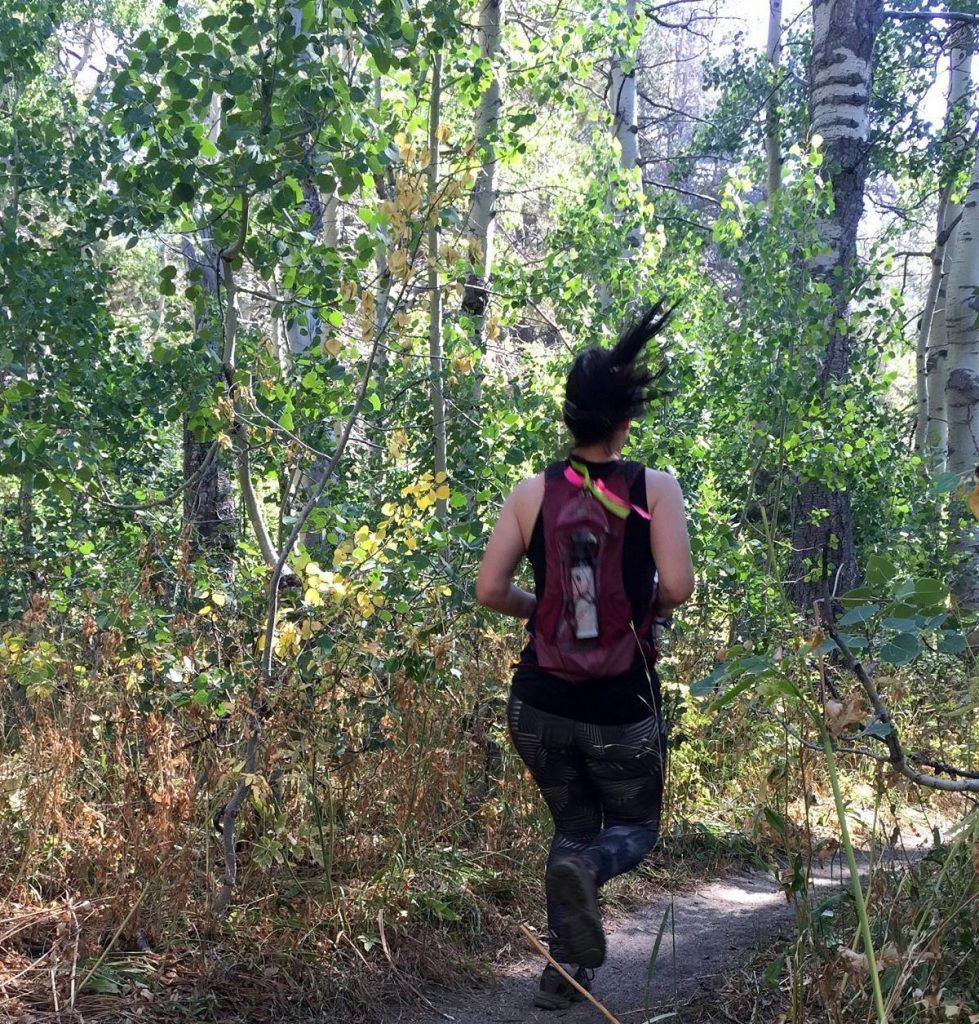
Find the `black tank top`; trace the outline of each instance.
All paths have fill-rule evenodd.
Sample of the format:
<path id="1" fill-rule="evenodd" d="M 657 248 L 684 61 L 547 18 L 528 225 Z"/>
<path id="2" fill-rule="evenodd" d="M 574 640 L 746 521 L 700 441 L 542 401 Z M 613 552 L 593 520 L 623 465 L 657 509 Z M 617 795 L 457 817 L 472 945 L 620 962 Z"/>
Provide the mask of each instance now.
<path id="1" fill-rule="evenodd" d="M 659 711 L 659 682 L 653 667 L 638 649 L 632 668 L 621 675 L 582 682 L 564 680 L 539 668 L 533 646 L 534 616 L 526 624 L 530 636 L 515 669 L 512 685 L 512 694 L 539 710 L 594 724 L 624 724 L 642 720 Z M 655 566 L 650 548 L 648 521 L 634 512 L 627 520 L 623 549 L 623 584 L 633 609 L 634 622 L 642 622 L 652 597 Z M 535 593 L 539 599 L 544 592 L 546 574 L 545 539 L 542 516 L 539 512 L 526 555 L 533 568 Z M 622 465 L 618 461 L 596 462 L 578 459 L 586 465 L 592 478 L 603 479 Z M 630 502 L 642 508 L 648 508 L 644 472 L 636 475 L 630 491 Z"/>

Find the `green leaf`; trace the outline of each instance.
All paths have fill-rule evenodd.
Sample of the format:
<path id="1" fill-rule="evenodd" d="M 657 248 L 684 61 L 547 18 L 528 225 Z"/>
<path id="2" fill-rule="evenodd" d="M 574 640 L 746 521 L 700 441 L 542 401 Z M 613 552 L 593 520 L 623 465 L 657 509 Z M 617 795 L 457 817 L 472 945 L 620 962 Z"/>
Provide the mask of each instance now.
<path id="1" fill-rule="evenodd" d="M 175 183 L 172 192 L 172 196 L 175 203 L 181 205 L 189 204 L 193 201 L 196 191 L 192 183 L 183 181 Z"/>
<path id="2" fill-rule="evenodd" d="M 802 695 L 796 684 L 786 677 L 781 675 L 773 675 L 769 677 L 777 689 L 783 693 L 796 699 L 802 699 Z"/>
<path id="3" fill-rule="evenodd" d="M 786 835 L 787 828 L 785 818 L 772 808 L 766 806 L 763 810 L 765 819 L 775 832 L 784 839 Z"/>
<path id="4" fill-rule="evenodd" d="M 915 582 L 913 591 L 909 597 L 909 602 L 922 609 L 932 609 L 944 605 L 947 601 L 949 592 L 947 587 L 941 580 L 930 578 L 923 578 Z"/>
<path id="5" fill-rule="evenodd" d="M 842 642 L 851 650 L 861 650 L 866 649 L 869 645 L 868 641 L 866 637 L 849 634 L 841 634 L 839 635 Z"/>
<path id="6" fill-rule="evenodd" d="M 716 668 L 707 676 L 690 684 L 689 688 L 689 692 L 691 696 L 696 698 L 708 696 L 714 692 L 718 682 L 726 677 L 728 673 L 728 667 L 725 663 Z"/>
<path id="7" fill-rule="evenodd" d="M 119 995 L 122 990 L 121 986 L 118 981 L 102 968 L 94 974 L 86 981 L 84 986 L 81 991 L 98 994 L 113 995 Z"/>
<path id="8" fill-rule="evenodd" d="M 762 976 L 764 982 L 767 986 L 772 987 L 776 986 L 788 955 L 788 948 L 773 959 L 767 966 Z"/>
<path id="9" fill-rule="evenodd" d="M 880 610 L 880 606 L 876 604 L 871 603 L 856 606 L 846 613 L 839 621 L 839 625 L 843 626 L 847 626 L 864 622 L 874 617 Z"/>
<path id="10" fill-rule="evenodd" d="M 902 632 L 907 632 L 912 633 L 919 632 L 925 624 L 924 617 L 901 617 L 889 616 L 883 620 L 883 624 L 886 628 Z"/>
<path id="11" fill-rule="evenodd" d="M 964 653 L 968 647 L 966 639 L 960 632 L 954 631 L 944 631 L 940 636 L 938 644 L 938 650 L 942 653 L 953 655 Z"/>
<path id="12" fill-rule="evenodd" d="M 875 588 L 866 586 L 853 589 L 842 596 L 841 600 L 844 605 L 848 606 L 859 603 L 864 603 L 871 600 L 877 596 L 877 592 Z"/>
<path id="13" fill-rule="evenodd" d="M 880 656 L 882 660 L 894 665 L 900 665 L 908 663 L 917 658 L 921 650 L 917 637 L 910 633 L 905 632 L 898 634 L 886 642 L 881 649 Z"/>
<path id="14" fill-rule="evenodd" d="M 869 583 L 875 587 L 884 587 L 894 579 L 897 574 L 897 568 L 893 563 L 879 555 L 873 554 L 868 560 L 866 576 Z"/>
<path id="15" fill-rule="evenodd" d="M 717 698 L 711 706 L 711 710 L 719 710 L 733 702 L 734 699 L 750 687 L 755 684 L 756 680 L 754 677 L 749 675 L 739 681 L 730 687 L 722 694 Z"/>
<path id="16" fill-rule="evenodd" d="M 766 671 L 771 668 L 772 664 L 770 657 L 762 655 L 754 655 L 738 660 L 732 667 L 732 672 L 755 674 Z"/>
<path id="17" fill-rule="evenodd" d="M 950 493 L 955 490 L 961 479 L 959 475 L 954 473 L 942 472 L 937 475 L 931 485 L 931 493 L 935 496 L 939 496 Z"/>

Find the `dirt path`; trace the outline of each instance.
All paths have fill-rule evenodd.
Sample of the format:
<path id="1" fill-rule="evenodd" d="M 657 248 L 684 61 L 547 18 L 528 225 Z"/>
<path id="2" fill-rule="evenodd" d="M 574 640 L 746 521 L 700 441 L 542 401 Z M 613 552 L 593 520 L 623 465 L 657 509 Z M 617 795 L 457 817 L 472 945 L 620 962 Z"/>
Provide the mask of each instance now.
<path id="1" fill-rule="evenodd" d="M 630 915 L 619 918 L 607 928 L 609 954 L 606 963 L 596 974 L 593 992 L 623 1024 L 644 1024 L 665 1013 L 664 1021 L 683 1022 L 683 1005 L 709 992 L 732 966 L 745 960 L 751 952 L 792 932 L 793 910 L 771 875 L 753 870 L 706 883 L 692 892 L 654 900 Z M 543 962 L 530 955 L 502 970 L 496 987 L 463 1000 L 447 1001 L 433 1011 L 411 1018 L 411 1024 L 437 1024 L 448 1020 L 460 1024 L 514 1024 L 518 1022 L 601 1021 L 598 1011 L 589 1004 L 579 1004 L 566 1011 L 541 1011 L 530 1005 Z M 838 867 L 833 873 L 822 871 L 814 883 L 818 891 L 829 892 L 842 885 Z M 675 926 L 671 929 L 668 917 L 654 971 L 648 981 L 650 958 L 659 930 L 672 905 Z"/>

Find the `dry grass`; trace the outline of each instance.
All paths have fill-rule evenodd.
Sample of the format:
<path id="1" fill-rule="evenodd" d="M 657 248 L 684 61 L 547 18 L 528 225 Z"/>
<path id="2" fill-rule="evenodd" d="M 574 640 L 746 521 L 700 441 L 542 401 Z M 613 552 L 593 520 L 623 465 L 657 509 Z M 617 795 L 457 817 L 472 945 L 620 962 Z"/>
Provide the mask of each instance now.
<path id="1" fill-rule="evenodd" d="M 122 1019 L 269 1020 L 270 1008 L 282 1019 L 342 1011 L 344 1020 L 382 1019 L 392 1002 L 418 1001 L 421 985 L 454 985 L 481 973 L 476 953 L 503 939 L 509 908 L 527 906 L 537 881 L 526 868 L 539 862 L 543 849 L 536 802 L 499 730 L 500 708 L 486 709 L 486 678 L 505 678 L 509 653 L 501 647 L 475 672 L 446 686 L 448 665 L 463 653 L 429 650 L 424 673 L 392 672 L 379 679 L 353 660 L 343 670 L 317 662 L 317 682 L 293 674 L 267 704 L 264 747 L 251 801 L 239 819 L 236 900 L 228 917 L 216 919 L 211 903 L 224 866 L 215 822 L 239 774 L 246 703 L 238 700 L 226 716 L 192 703 L 167 711 L 160 692 L 147 693 L 133 655 L 117 637 L 111 659 L 79 642 L 76 658 L 62 657 L 54 686 L 33 692 L 0 674 L 0 704 L 6 731 L 0 750 L 0 1014 L 11 1020 Z M 206 624 L 187 649 L 199 665 L 208 657 Z M 36 622 L 16 634 L 36 650 L 42 634 Z"/>
<path id="2" fill-rule="evenodd" d="M 354 1022 L 391 1019 L 393 1006 L 419 1003 L 426 989 L 470 984 L 493 954 L 506 958 L 522 921 L 544 924 L 540 877 L 548 831 L 541 802 L 503 732 L 503 701 L 512 645 L 475 624 L 396 636 L 387 651 L 363 639 L 354 621 L 338 618 L 326 625 L 336 644 L 319 650 L 314 637 L 291 658 L 294 669 L 263 701 L 265 739 L 249 802 L 238 819 L 238 878 L 231 912 L 218 918 L 212 904 L 224 868 L 216 820 L 240 777 L 251 692 L 254 629 L 234 619 L 174 617 L 156 649 L 140 632 L 56 620 L 41 607 L 3 633 L 8 649 L 0 664 L 0 1015 L 14 1021 L 239 1021 L 322 1017 Z M 727 831 L 749 820 L 754 799 L 763 800 L 771 750 L 759 747 L 758 723 L 733 714 L 702 729 L 695 714 L 672 763 L 672 798 L 663 821 L 667 839 L 640 874 L 611 888 L 612 905 L 625 908 L 650 886 L 673 888 L 754 856 L 752 846 Z M 219 667 L 237 681 L 221 705 L 173 697 L 192 690 L 194 673 L 172 682 L 174 650 L 197 667 Z M 678 678 L 700 673 L 703 645 L 693 642 L 673 660 Z M 687 825 L 704 806 L 715 809 L 711 828 Z M 745 766 L 743 750 L 758 754 Z"/>

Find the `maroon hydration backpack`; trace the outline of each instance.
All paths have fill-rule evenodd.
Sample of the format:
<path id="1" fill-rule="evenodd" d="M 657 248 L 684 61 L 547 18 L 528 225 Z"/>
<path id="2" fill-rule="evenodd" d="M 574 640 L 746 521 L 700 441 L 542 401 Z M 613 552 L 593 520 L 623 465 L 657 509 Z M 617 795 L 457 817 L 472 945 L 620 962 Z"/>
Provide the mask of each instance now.
<path id="1" fill-rule="evenodd" d="M 641 623 L 633 621 L 633 608 L 624 587 L 622 567 L 626 519 L 635 513 L 649 519 L 648 511 L 629 502 L 630 487 L 645 467 L 635 462 L 620 462 L 604 480 L 591 480 L 585 465 L 571 459 L 571 465 L 556 462 L 547 468 L 541 513 L 546 561 L 544 592 L 536 607 L 534 646 L 539 667 L 562 678 L 577 681 L 614 676 L 626 672 L 632 665 L 639 645 L 647 642 L 654 616 L 655 592 Z M 653 651 L 649 647 L 646 652 L 652 661 Z"/>

